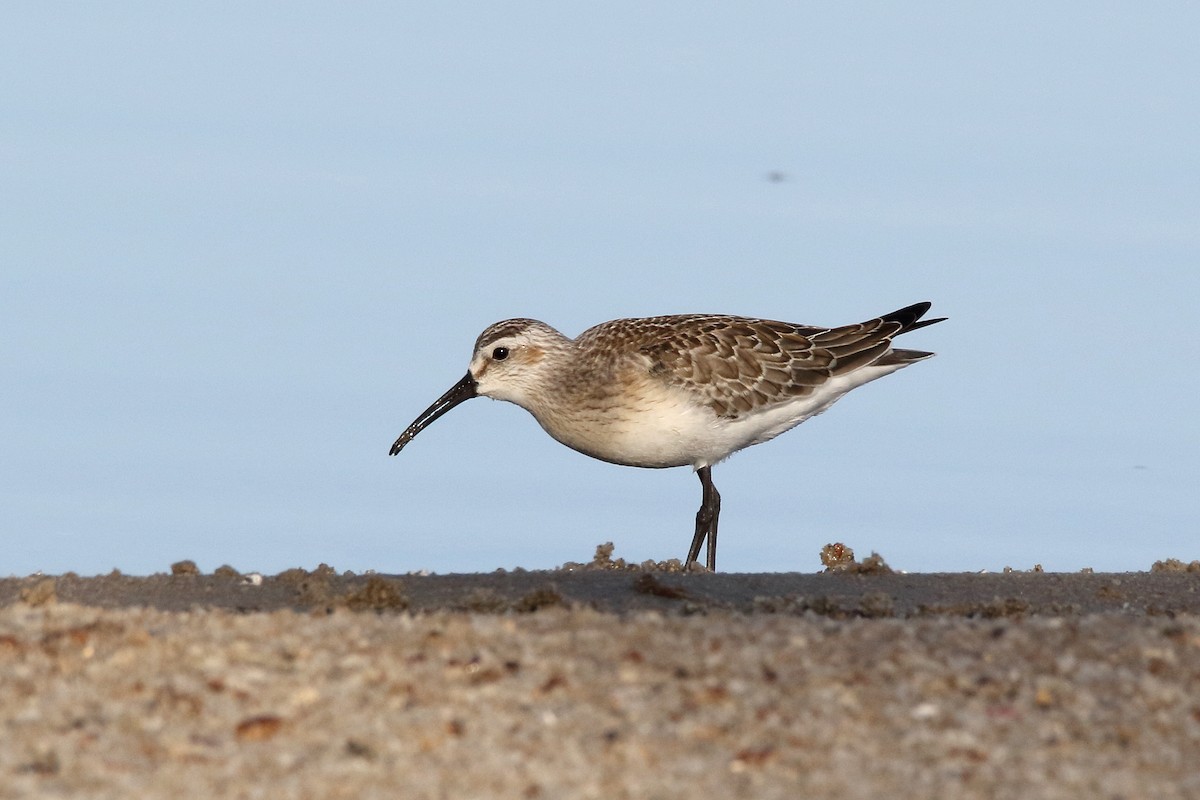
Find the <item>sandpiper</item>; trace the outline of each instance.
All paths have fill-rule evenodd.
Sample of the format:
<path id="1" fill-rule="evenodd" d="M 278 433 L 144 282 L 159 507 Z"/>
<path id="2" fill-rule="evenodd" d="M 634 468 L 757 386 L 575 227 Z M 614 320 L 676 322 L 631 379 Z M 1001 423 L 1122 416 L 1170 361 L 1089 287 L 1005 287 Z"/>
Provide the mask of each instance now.
<path id="1" fill-rule="evenodd" d="M 491 325 L 478 336 L 467 374 L 421 414 L 392 445 L 389 455 L 396 455 L 425 427 L 463 401 L 478 396 L 512 402 L 526 409 L 553 438 L 577 451 L 610 463 L 647 468 L 692 466 L 702 483 L 702 500 L 685 564 L 692 564 L 707 540 L 706 566 L 714 571 L 720 498 L 711 478 L 711 467 L 741 449 L 770 440 L 824 410 L 850 390 L 933 355 L 925 351 L 892 349 L 893 337 L 945 319 L 920 320 L 931 306 L 924 301 L 862 323 L 830 328 L 735 316 L 691 314 L 615 320 L 599 324 L 572 340 L 543 322 L 520 317 Z"/>

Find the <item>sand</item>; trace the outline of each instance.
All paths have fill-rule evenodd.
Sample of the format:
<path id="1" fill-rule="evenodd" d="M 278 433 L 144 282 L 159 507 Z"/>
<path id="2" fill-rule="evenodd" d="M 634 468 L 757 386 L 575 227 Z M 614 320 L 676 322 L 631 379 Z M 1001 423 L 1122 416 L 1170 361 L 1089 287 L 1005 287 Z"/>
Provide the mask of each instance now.
<path id="1" fill-rule="evenodd" d="M 72 575 L 0 580 L 0 701 L 5 727 L 0 752 L 0 798 L 18 797 L 793 798 L 1198 798 L 1200 793 L 1200 564 L 1124 574 L 901 575 L 867 571 L 811 575 L 709 575 L 607 568 L 446 576 L 359 576 L 300 570 L 261 579 L 236 574 L 200 575 L 185 563 L 168 576 L 80 578 Z"/>

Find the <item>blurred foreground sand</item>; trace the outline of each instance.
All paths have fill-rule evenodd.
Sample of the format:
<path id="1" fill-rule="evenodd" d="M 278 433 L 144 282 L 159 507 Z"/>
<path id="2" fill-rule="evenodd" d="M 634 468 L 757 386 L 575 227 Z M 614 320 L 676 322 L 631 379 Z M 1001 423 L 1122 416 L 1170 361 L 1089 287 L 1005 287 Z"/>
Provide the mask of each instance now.
<path id="1" fill-rule="evenodd" d="M 221 608 L 221 581 L 206 577 L 109 578 L 108 603 L 69 602 L 90 578 L 0 580 L 0 703 L 5 727 L 0 752 L 0 797 L 611 798 L 700 797 L 1197 798 L 1200 791 L 1200 575 L 1052 576 L 1115 605 L 1099 612 L 1072 603 L 1038 606 L 1028 574 L 1013 575 L 1011 595 L 965 578 L 957 607 L 945 594 L 948 576 L 888 576 L 919 595 L 922 585 L 940 604 L 915 605 L 887 580 L 795 578 L 808 592 L 771 592 L 773 576 L 632 576 L 583 578 L 526 572 L 515 600 L 506 599 L 504 576 L 456 576 L 455 589 L 414 578 L 308 582 L 293 574 L 291 590 L 313 602 L 242 612 Z M 662 609 L 598 610 L 570 598 L 588 586 L 601 595 L 619 585 Z M 718 579 L 750 588 L 751 604 L 703 601 Z M 1141 579 L 1170 587 L 1149 607 L 1123 591 Z M 173 611 L 139 607 L 157 597 L 190 595 L 213 599 Z M 430 609 L 428 592 L 450 599 Z"/>

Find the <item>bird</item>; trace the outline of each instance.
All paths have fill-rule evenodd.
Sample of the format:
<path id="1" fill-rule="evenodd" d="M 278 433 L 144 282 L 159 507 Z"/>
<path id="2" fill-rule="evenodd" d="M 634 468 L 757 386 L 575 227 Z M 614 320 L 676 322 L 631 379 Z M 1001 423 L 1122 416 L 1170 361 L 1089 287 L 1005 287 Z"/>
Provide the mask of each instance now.
<path id="1" fill-rule="evenodd" d="M 768 441 L 822 412 L 852 389 L 935 355 L 931 352 L 893 348 L 893 338 L 947 319 L 922 319 L 932 305 L 923 301 L 864 322 L 834 327 L 805 325 L 747 317 L 713 314 L 682 314 L 610 320 L 590 328 L 572 340 L 541 320 L 513 318 L 487 326 L 476 340 L 467 373 L 413 421 L 391 446 L 389 454 L 395 456 L 429 425 L 462 402 L 478 396 L 511 402 L 527 410 L 551 437 L 578 452 L 614 464 L 646 468 L 693 467 L 702 485 L 702 498 L 684 565 L 690 569 L 704 546 L 706 569 L 715 572 L 720 496 L 712 481 L 712 467 L 739 450 Z"/>

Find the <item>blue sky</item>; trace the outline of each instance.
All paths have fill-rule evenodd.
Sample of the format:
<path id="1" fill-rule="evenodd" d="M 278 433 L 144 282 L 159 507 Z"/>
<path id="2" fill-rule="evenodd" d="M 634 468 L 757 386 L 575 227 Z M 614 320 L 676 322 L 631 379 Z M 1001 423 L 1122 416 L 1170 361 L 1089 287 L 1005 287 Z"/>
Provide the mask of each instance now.
<path id="1" fill-rule="evenodd" d="M 858 321 L 926 298 L 951 320 L 905 339 L 939 357 L 856 391 L 823 416 L 713 469 L 722 497 L 722 570 L 817 570 L 820 545 L 837 540 L 910 571 L 1019 568 L 1135 570 L 1164 557 L 1200 558 L 1200 432 L 1193 319 L 1200 290 L 1200 13 L 1194 4 L 605 4 L 13 4 L 0 9 L 0 262 L 0 436 L 0 572 L 159 572 L 178 559 L 268 571 L 327 562 L 340 569 L 469 571 L 585 560 L 602 540 L 631 560 L 683 556 L 701 489 L 687 469 L 644 471 L 598 463 L 556 444 L 518 407 L 475 399 L 436 423 L 394 460 L 385 454 L 396 434 L 464 372 L 476 334 L 496 319 L 532 315 L 572 335 L 606 318 L 680 312 L 734 313 L 829 325 Z"/>

